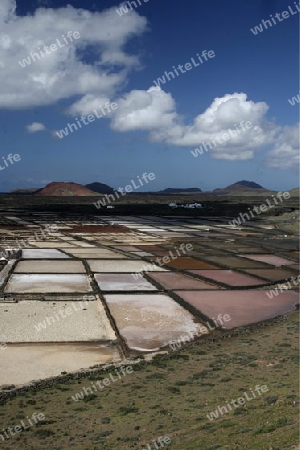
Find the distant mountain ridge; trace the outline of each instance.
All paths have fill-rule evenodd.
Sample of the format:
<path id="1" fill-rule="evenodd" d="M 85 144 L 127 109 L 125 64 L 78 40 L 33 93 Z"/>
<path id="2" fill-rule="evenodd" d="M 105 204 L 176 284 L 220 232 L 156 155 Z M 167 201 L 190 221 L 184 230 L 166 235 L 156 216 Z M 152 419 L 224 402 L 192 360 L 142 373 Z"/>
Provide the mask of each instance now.
<path id="1" fill-rule="evenodd" d="M 203 191 L 199 188 L 166 188 L 166 189 L 157 192 L 159 193 L 164 194 L 171 194 L 188 193 L 199 193 Z"/>
<path id="2" fill-rule="evenodd" d="M 94 182 L 84 185 L 72 182 L 51 182 L 43 188 L 36 188 L 24 189 L 21 188 L 8 192 L 12 195 L 27 195 L 50 196 L 100 196 L 114 194 L 117 190 L 106 184 L 98 182 Z M 140 195 L 181 195 L 211 194 L 222 195 L 264 195 L 276 192 L 265 188 L 257 183 L 252 181 L 242 180 L 223 188 L 218 188 L 211 191 L 203 191 L 199 188 L 168 188 L 158 191 L 139 192 Z M 295 188 L 290 191 L 292 196 L 299 196 L 299 188 Z"/>
<path id="3" fill-rule="evenodd" d="M 40 190 L 40 188 L 23 188 L 25 189 L 19 188 L 21 189 L 15 189 L 9 192 L 10 194 L 21 195 L 31 195 Z"/>

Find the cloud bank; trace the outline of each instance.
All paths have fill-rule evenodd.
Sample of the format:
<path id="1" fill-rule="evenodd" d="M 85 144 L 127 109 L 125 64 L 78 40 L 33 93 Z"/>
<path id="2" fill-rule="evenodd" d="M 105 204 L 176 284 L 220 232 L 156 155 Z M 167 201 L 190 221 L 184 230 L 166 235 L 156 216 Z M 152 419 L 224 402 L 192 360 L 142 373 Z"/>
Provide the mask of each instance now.
<path id="1" fill-rule="evenodd" d="M 152 142 L 159 142 L 178 147 L 193 149 L 232 129 L 242 121 L 251 122 L 253 127 L 212 148 L 206 155 L 215 159 L 232 161 L 253 159 L 258 151 L 269 147 L 266 163 L 271 168 L 293 169 L 299 160 L 299 125 L 283 127 L 268 120 L 267 115 L 269 107 L 265 102 L 255 102 L 247 98 L 246 93 L 233 93 L 212 99 L 212 103 L 202 112 L 198 114 L 190 124 L 186 124 L 184 118 L 177 112 L 175 100 L 171 94 L 160 88 L 153 88 L 141 90 L 124 91 L 132 71 L 143 69 L 138 55 L 130 54 L 124 50 L 131 39 L 141 37 L 147 30 L 147 20 L 134 11 L 119 18 L 114 7 L 100 12 L 93 12 L 83 9 L 77 9 L 69 5 L 62 8 L 37 8 L 32 15 L 20 16 L 16 15 L 16 0 L 0 0 L 0 108 L 17 110 L 55 104 L 64 99 L 69 99 L 70 103 L 65 113 L 76 117 L 85 116 L 109 101 L 118 103 L 118 109 L 109 115 L 111 129 L 116 132 L 145 131 Z M 80 39 L 75 40 L 25 67 L 18 63 L 45 46 L 49 46 L 69 32 L 80 32 Z M 37 122 L 27 126 L 27 132 L 47 131 L 46 126 Z"/>
<path id="2" fill-rule="evenodd" d="M 139 60 L 137 56 L 126 54 L 124 47 L 132 37 L 141 35 L 147 29 L 147 20 L 133 11 L 120 19 L 113 8 L 100 12 L 92 12 L 82 9 L 76 9 L 69 5 L 63 8 L 54 9 L 50 8 L 37 8 L 33 14 L 22 17 L 16 15 L 16 0 L 0 0 L 0 108 L 19 109 L 53 104 L 62 99 L 89 94 L 106 97 L 113 96 L 124 84 L 130 71 L 139 66 Z M 64 43 L 62 37 L 70 31 L 80 33 L 80 38 L 25 67 L 21 67 L 18 61 L 22 61 L 32 53 L 37 53 L 46 46 L 56 43 L 57 39 Z M 85 54 L 89 54 L 88 62 Z"/>

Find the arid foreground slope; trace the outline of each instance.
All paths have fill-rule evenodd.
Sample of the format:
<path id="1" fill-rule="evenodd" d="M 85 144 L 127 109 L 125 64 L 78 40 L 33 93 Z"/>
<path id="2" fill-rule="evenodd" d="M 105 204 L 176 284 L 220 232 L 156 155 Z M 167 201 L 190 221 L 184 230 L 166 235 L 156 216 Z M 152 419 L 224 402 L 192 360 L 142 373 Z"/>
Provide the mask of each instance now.
<path id="1" fill-rule="evenodd" d="M 109 377 L 109 373 L 97 373 L 75 380 L 61 382 L 51 388 L 38 389 L 10 399 L 1 406 L 0 429 L 19 424 L 22 419 L 36 412 L 43 412 L 45 420 L 23 432 L 2 442 L 2 448 L 32 450 L 52 449 L 97 450 L 102 449 L 113 450 L 144 449 L 161 436 L 168 436 L 172 441 L 164 449 L 181 450 L 204 450 L 221 449 L 240 450 L 295 449 L 298 441 L 298 352 L 297 348 L 298 314 L 294 312 L 284 317 L 278 318 L 263 326 L 254 326 L 225 339 L 201 341 L 169 356 L 157 356 L 152 363 L 142 363 L 133 366 L 133 372 L 77 402 L 71 398 L 98 381 Z M 246 394 L 250 399 L 257 385 L 267 385 L 267 392 L 212 421 L 206 416 L 220 407 Z M 112 376 L 117 379 L 116 372 L 112 371 Z"/>

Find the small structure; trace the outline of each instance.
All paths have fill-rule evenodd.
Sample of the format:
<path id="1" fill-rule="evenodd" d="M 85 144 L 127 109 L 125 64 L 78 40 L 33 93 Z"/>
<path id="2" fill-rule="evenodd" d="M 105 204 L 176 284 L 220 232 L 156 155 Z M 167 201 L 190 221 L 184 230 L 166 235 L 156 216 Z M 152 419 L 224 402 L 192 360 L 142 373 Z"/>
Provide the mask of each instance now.
<path id="1" fill-rule="evenodd" d="M 206 206 L 204 205 L 199 203 L 183 204 L 169 203 L 171 204 L 167 205 L 173 209 L 178 208 L 195 209 L 202 208 Z"/>

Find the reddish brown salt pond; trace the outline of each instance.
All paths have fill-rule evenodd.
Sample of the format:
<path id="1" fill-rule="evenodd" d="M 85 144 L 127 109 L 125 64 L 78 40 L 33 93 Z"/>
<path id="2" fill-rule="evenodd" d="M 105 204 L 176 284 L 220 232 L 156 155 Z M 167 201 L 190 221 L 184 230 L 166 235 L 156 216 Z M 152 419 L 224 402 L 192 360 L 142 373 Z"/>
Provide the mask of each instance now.
<path id="1" fill-rule="evenodd" d="M 286 265 L 290 265 L 294 263 L 294 261 L 288 260 L 284 258 L 276 256 L 277 255 L 263 255 L 248 254 L 244 255 L 238 255 L 244 258 L 247 258 L 256 261 L 264 262 L 278 267 Z"/>
<path id="2" fill-rule="evenodd" d="M 289 268 L 291 268 L 298 271 L 298 273 L 300 268 L 299 264 L 292 264 L 294 265 L 290 265 Z"/>
<path id="3" fill-rule="evenodd" d="M 177 257 L 179 258 L 170 261 L 167 265 L 173 268 L 186 270 L 184 269 L 216 269 L 220 268 L 213 265 L 213 264 L 192 258 L 188 257 Z"/>
<path id="4" fill-rule="evenodd" d="M 226 266 L 232 268 L 267 268 L 267 267 L 264 263 L 257 261 L 252 260 L 248 260 L 245 258 L 240 258 L 233 256 L 205 256 L 206 259 L 210 262 Z"/>
<path id="5" fill-rule="evenodd" d="M 244 271 L 254 276 L 258 276 L 267 280 L 272 281 L 277 281 L 289 279 L 298 275 L 294 272 L 289 270 L 279 269 L 274 269 L 247 269 Z"/>
<path id="6" fill-rule="evenodd" d="M 115 249 L 124 251 L 128 252 L 132 252 L 140 250 L 137 247 L 129 245 L 125 245 L 123 246 L 116 246 Z"/>
<path id="7" fill-rule="evenodd" d="M 197 290 L 214 289 L 218 289 L 217 285 L 210 284 L 181 274 L 171 273 L 151 273 L 147 274 L 154 280 L 167 289 L 190 289 Z"/>
<path id="8" fill-rule="evenodd" d="M 282 292 L 270 299 L 267 294 L 269 291 L 258 290 L 254 291 L 241 291 L 237 290 L 231 291 L 222 291 L 175 291 L 175 293 L 185 301 L 207 317 L 216 319 L 220 314 L 224 317 L 227 313 L 232 319 L 227 323 L 225 323 L 223 327 L 228 329 L 236 327 L 243 326 L 258 322 L 284 314 L 295 309 L 295 305 L 299 302 L 299 297 L 297 293 L 290 291 Z"/>
<path id="9" fill-rule="evenodd" d="M 258 278 L 253 277 L 249 275 L 242 274 L 231 270 L 192 270 L 191 273 L 219 282 L 224 283 L 230 286 L 256 286 L 266 284 L 266 282 Z"/>

